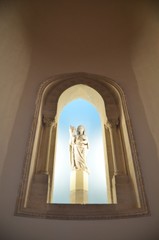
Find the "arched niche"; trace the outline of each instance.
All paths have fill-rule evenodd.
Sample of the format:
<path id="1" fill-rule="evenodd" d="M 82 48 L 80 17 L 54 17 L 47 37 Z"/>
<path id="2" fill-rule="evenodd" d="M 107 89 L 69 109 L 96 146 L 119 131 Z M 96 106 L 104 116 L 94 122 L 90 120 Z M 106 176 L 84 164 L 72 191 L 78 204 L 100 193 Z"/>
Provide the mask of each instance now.
<path id="1" fill-rule="evenodd" d="M 68 185 L 70 174 L 71 166 L 68 167 L 70 161 L 68 151 L 69 153 L 69 128 L 70 126 L 66 120 L 65 127 L 63 127 L 63 134 L 59 128 L 59 124 L 61 115 L 64 109 L 75 102 L 82 101 L 82 108 L 84 108 L 89 105 L 89 110 L 83 113 L 84 117 L 80 116 L 83 109 L 80 108 L 81 112 L 78 113 L 78 103 L 76 106 L 76 114 L 69 118 L 73 120 L 69 122 L 72 125 L 74 121 L 76 128 L 78 121 L 78 125 L 83 123 L 86 128 L 86 132 L 91 129 L 89 133 L 90 139 L 88 136 L 89 142 L 88 160 L 92 170 L 89 175 L 89 184 L 90 188 L 88 192 L 90 197 L 90 195 L 93 196 L 89 202 L 101 203 L 110 203 L 112 202 L 109 194 L 109 190 L 107 194 L 107 182 L 109 178 L 106 173 L 108 172 L 108 164 L 106 153 L 106 146 L 105 137 L 104 124 L 106 120 L 105 108 L 103 99 L 97 91 L 90 87 L 86 85 L 82 84 L 77 84 L 67 89 L 63 92 L 59 98 L 57 106 L 57 112 L 56 116 L 57 122 L 57 136 L 54 166 L 54 172 L 53 177 L 55 181 L 52 187 L 53 194 L 51 194 L 52 198 L 51 202 L 59 203 L 64 202 L 71 203 L 68 199 L 68 192 L 69 190 Z M 96 113 L 95 117 L 99 115 L 100 125 L 93 124 L 93 119 L 90 119 L 90 113 L 88 112 L 91 108 L 90 106 L 95 109 Z M 64 195 L 64 191 L 66 200 L 62 199 L 56 196 Z M 87 121 L 86 122 L 87 128 L 84 123 L 85 118 L 89 118 L 89 125 Z M 60 200 L 54 202 L 54 188 L 55 190 L 55 198 Z M 99 138 L 100 146 L 96 142 L 97 137 Z M 92 126 L 99 128 L 98 133 Z M 61 132 L 61 142 L 59 139 L 59 132 Z M 63 185 L 59 184 L 60 178 Z M 94 172 L 93 162 L 96 169 Z M 63 137 L 67 135 L 67 140 Z M 78 114 L 78 120 L 76 120 L 77 116 Z M 81 123 L 79 120 L 81 118 Z"/>
<path id="2" fill-rule="evenodd" d="M 135 147 L 130 120 L 123 91 L 114 81 L 105 77 L 97 75 L 84 73 L 74 73 L 70 74 L 59 75 L 49 79 L 41 85 L 37 98 L 34 118 L 26 160 L 20 194 L 17 203 L 16 214 L 21 215 L 41 216 L 41 217 L 69 219 L 96 219 L 131 216 L 139 216 L 148 214 L 148 208 L 145 195 L 141 173 Z M 61 108 L 65 102 L 69 101 L 78 95 L 83 96 L 96 105 L 100 110 L 102 120 L 105 142 L 105 146 L 107 158 L 106 169 L 108 178 L 107 182 L 108 186 L 109 204 L 103 204 L 99 206 L 93 205 L 81 205 L 77 204 L 69 205 L 65 205 L 61 208 L 58 204 L 51 204 L 52 184 L 53 173 L 56 136 L 58 116 L 58 107 Z M 64 100 L 59 100 L 61 95 Z"/>
<path id="3" fill-rule="evenodd" d="M 57 107 L 58 107 L 57 115 L 57 119 L 59 118 L 59 114 L 65 105 L 66 105 L 70 102 L 78 98 L 82 98 L 91 103 L 95 106 L 100 114 L 101 119 L 104 124 L 106 117 L 104 101 L 100 94 L 93 88 L 87 85 L 83 84 L 77 84 L 71 87 L 70 87 L 63 92 L 59 98 Z"/>

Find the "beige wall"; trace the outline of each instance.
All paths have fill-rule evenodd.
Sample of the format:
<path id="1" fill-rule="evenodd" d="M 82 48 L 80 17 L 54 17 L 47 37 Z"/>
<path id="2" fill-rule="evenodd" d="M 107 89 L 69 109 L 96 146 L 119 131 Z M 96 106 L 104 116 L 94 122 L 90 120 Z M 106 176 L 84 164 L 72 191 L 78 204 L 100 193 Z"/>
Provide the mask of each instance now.
<path id="1" fill-rule="evenodd" d="M 141 21 L 142 26 L 140 26 L 141 31 L 138 35 L 137 42 L 133 45 L 132 60 L 132 66 L 139 89 L 139 93 L 140 93 L 143 104 L 150 129 L 156 144 L 156 148 L 158 148 L 159 140 L 159 123 L 158 125 L 159 113 L 158 109 L 159 103 L 159 64 L 158 66 L 159 60 L 159 23 L 158 8 L 156 12 L 148 6 L 145 5 L 142 11 Z M 139 8 L 138 13 L 139 15 Z"/>
<path id="2" fill-rule="evenodd" d="M 157 188 L 159 180 L 158 170 L 159 166 L 158 155 L 159 148 L 158 141 L 158 118 L 159 112 L 157 107 L 159 103 L 158 92 L 158 80 L 159 74 L 158 67 L 159 49 L 158 42 L 159 34 L 158 30 L 159 22 L 157 15 L 157 6 L 152 7 L 147 5 L 129 4 L 125 5 L 123 1 L 72 1 L 61 1 L 38 1 L 28 4 L 24 1 L 8 3 L 1 7 L 0 36 L 0 58 L 1 100 L 0 104 L 1 120 L 1 163 L 0 168 L 1 172 L 0 217 L 0 235 L 2 239 L 9 240 L 31 239 L 35 240 L 50 239 L 72 239 L 127 240 L 149 240 L 159 235 L 158 225 L 159 221 L 159 189 Z M 136 218 L 116 220 L 90 221 L 63 221 L 23 218 L 14 216 L 15 203 L 22 172 L 27 143 L 35 105 L 36 94 L 40 83 L 50 76 L 58 73 L 73 72 L 79 71 L 104 75 L 112 78 L 119 83 L 125 92 L 133 127 L 147 194 L 151 210 L 151 216 Z"/>
<path id="3" fill-rule="evenodd" d="M 30 50 L 29 45 L 26 38 L 25 31 L 20 18 L 16 13 L 16 9 L 11 6 L 1 6 L 0 11 L 0 77 L 0 94 L 1 98 L 0 111 L 1 112 L 0 117 L 1 122 L 0 127 L 0 131 L 3 135 L 0 140 L 1 148 L 0 174 L 0 176 L 3 168 L 4 161 L 7 151 L 9 139 L 10 138 L 13 126 L 16 116 L 20 100 L 29 69 L 30 61 Z"/>

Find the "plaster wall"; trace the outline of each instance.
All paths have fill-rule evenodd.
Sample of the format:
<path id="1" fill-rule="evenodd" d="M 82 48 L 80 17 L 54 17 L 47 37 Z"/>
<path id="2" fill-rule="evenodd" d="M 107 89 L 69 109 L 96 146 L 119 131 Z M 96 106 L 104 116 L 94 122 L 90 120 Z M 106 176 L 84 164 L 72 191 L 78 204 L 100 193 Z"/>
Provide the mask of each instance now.
<path id="1" fill-rule="evenodd" d="M 0 14 L 0 59 L 1 93 L 0 98 L 1 126 L 1 163 L 0 168 L 1 172 L 0 199 L 0 237 L 5 240 L 36 239 L 40 240 L 45 239 L 72 239 L 83 240 L 87 239 L 132 240 L 148 240 L 159 237 L 158 225 L 159 221 L 159 212 L 158 208 L 159 196 L 158 184 L 159 180 L 158 171 L 158 153 L 159 149 L 158 140 L 159 129 L 158 124 L 158 60 L 159 56 L 158 47 L 158 30 L 157 5 L 146 3 L 139 4 L 134 1 L 128 1 L 129 5 L 122 1 L 53 1 L 33 1 L 29 3 L 25 1 L 4 1 Z M 36 96 L 40 83 L 52 75 L 69 72 L 81 72 L 79 71 L 100 74 L 110 77 L 120 84 L 125 92 L 129 111 L 132 122 L 136 142 L 147 195 L 150 206 L 151 216 L 138 218 L 95 221 L 64 221 L 24 218 L 14 216 L 15 203 L 20 182 L 30 128 L 34 113 Z"/>
<path id="2" fill-rule="evenodd" d="M 145 5 L 142 10 L 143 14 L 140 17 L 140 25 L 139 27 L 140 31 L 136 42 L 132 48 L 132 68 L 134 71 L 135 76 L 145 111 L 148 121 L 150 129 L 156 144 L 156 148 L 158 149 L 159 139 L 159 126 L 158 124 L 159 114 L 158 110 L 159 102 L 158 92 L 159 88 L 159 80 L 158 82 L 159 74 L 159 69 L 158 65 L 159 59 L 159 41 L 158 43 L 159 35 L 159 22 L 158 9 L 150 8 L 149 9 L 149 5 Z M 138 10 L 138 17 L 141 10 L 141 6 Z"/>
<path id="3" fill-rule="evenodd" d="M 0 177 L 3 167 L 4 161 L 7 151 L 9 141 L 16 116 L 21 96 L 27 76 L 29 68 L 30 60 L 30 50 L 29 45 L 26 38 L 25 31 L 22 24 L 21 20 L 17 14 L 17 10 L 12 6 L 1 6 L 0 11 L 0 73 L 1 77 L 0 84 L 0 94 L 1 98 L 0 111 L 1 112 L 0 117 L 0 132 L 2 133 L 0 141 L 1 149 L 0 174 Z"/>

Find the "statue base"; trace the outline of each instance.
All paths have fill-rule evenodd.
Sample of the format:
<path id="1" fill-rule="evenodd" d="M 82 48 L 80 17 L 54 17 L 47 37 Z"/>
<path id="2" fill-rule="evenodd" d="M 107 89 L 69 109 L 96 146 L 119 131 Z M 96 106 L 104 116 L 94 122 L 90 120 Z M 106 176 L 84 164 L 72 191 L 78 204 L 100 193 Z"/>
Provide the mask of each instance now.
<path id="1" fill-rule="evenodd" d="M 71 172 L 70 183 L 70 203 L 75 204 L 84 204 L 88 203 L 88 172 L 87 172 L 83 170 L 74 170 Z"/>

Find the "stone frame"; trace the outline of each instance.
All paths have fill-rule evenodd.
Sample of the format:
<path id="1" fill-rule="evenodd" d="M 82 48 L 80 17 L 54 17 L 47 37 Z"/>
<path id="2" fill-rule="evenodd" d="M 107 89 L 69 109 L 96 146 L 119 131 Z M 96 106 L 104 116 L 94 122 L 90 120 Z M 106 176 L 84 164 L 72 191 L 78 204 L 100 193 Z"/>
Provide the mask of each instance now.
<path id="1" fill-rule="evenodd" d="M 16 206 L 15 215 L 22 216 L 59 219 L 104 219 L 128 217 L 149 215 L 149 211 L 142 177 L 135 144 L 130 120 L 126 104 L 125 96 L 119 85 L 112 80 L 106 77 L 93 74 L 80 73 L 65 74 L 57 75 L 44 82 L 40 87 L 37 98 L 35 111 L 25 163 L 23 172 L 22 181 Z M 54 161 L 54 153 L 55 149 L 57 121 L 56 117 L 58 100 L 61 94 L 67 89 L 78 84 L 86 85 L 94 89 L 100 94 L 104 101 L 105 105 L 106 116 L 104 125 L 108 162 L 107 164 L 108 180 L 109 204 L 88 204 L 84 205 L 76 204 L 51 204 L 52 184 Z M 54 148 L 54 152 L 49 150 Z"/>

